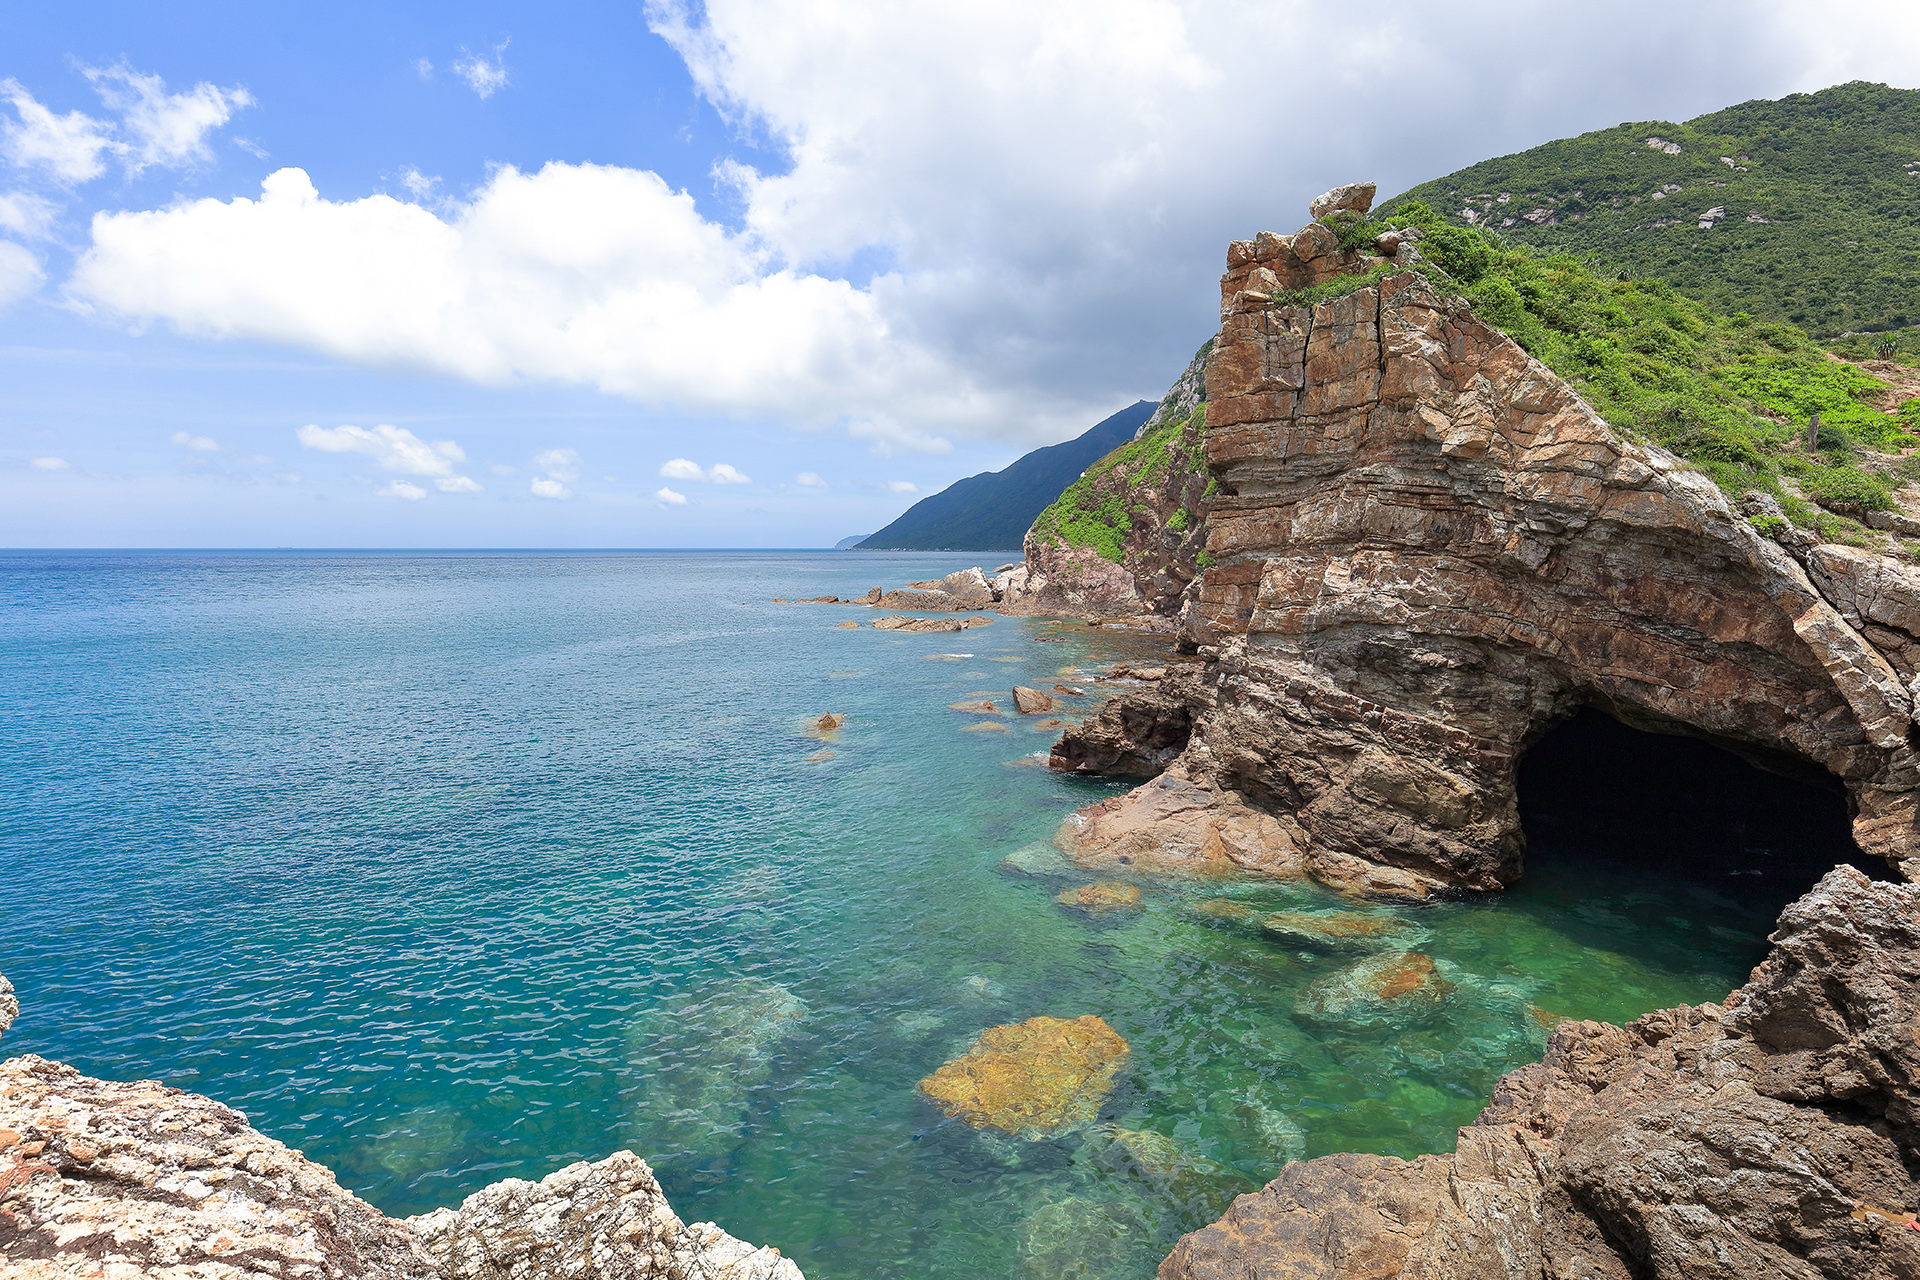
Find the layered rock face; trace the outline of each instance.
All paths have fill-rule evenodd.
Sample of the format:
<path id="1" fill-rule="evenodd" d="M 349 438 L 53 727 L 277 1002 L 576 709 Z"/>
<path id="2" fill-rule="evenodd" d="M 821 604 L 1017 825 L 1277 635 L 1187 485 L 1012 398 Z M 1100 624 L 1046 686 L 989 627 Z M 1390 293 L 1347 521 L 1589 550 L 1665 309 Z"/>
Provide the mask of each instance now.
<path id="1" fill-rule="evenodd" d="M 747 1245 L 708 1223 L 686 1226 L 672 1211 L 647 1165 L 629 1152 L 563 1169 L 537 1183 L 510 1179 L 483 1189 L 458 1206 L 404 1221 L 392 1220 L 338 1185 L 331 1172 L 250 1127 L 245 1115 L 212 1100 L 150 1081 L 127 1083 L 94 1080 L 61 1063 L 27 1055 L 0 1062 L 0 1269 L 9 1280 L 86 1276 L 115 1280 L 168 1277 L 178 1280 L 367 1276 L 406 1280 L 804 1280 L 799 1270 L 775 1250 Z M 16 1010 L 8 984 L 0 977 L 0 1031 Z"/>
<path id="2" fill-rule="evenodd" d="M 1561 1023 L 1542 1062 L 1510 1073 L 1452 1153 L 1404 1161 L 1384 1156 L 1338 1155 L 1290 1165 L 1265 1190 L 1240 1198 L 1220 1221 L 1184 1238 L 1159 1269 L 1160 1280 L 1241 1280 L 1281 1276 L 1312 1280 L 1750 1280 L 1760 1277 L 1895 1280 L 1920 1275 L 1920 1232 L 1911 1219 L 1920 1191 L 1911 1171 L 1920 1167 L 1920 887 L 1876 882 L 1842 866 L 1781 916 L 1771 955 L 1724 1004 L 1660 1011 L 1624 1027 L 1590 1022 Z"/>
<path id="3" fill-rule="evenodd" d="M 1139 699 L 1121 698 L 1055 748 L 1055 768 L 1150 773 L 1167 757 L 1169 695 L 1183 699 L 1193 728 L 1168 771 L 1227 811 L 1257 810 L 1281 818 L 1310 875 L 1363 893 L 1415 898 L 1446 888 L 1499 889 L 1519 877 L 1523 842 L 1515 809 L 1515 763 L 1554 722 L 1591 703 L 1638 727 L 1701 735 L 1773 768 L 1828 770 L 1847 785 L 1860 847 L 1919 872 L 1911 683 L 1920 671 L 1920 573 L 1884 556 L 1837 546 L 1784 546 L 1757 533 L 1710 481 L 1660 449 L 1621 438 L 1564 382 L 1413 269 L 1308 308 L 1275 304 L 1271 288 L 1320 271 L 1319 231 L 1298 234 L 1235 244 L 1223 282 L 1223 324 L 1207 369 L 1206 461 L 1218 482 L 1206 534 L 1214 564 L 1181 621 L 1189 640 L 1215 659 L 1204 672 Z M 1411 245 L 1395 244 L 1396 263 L 1418 265 Z"/>

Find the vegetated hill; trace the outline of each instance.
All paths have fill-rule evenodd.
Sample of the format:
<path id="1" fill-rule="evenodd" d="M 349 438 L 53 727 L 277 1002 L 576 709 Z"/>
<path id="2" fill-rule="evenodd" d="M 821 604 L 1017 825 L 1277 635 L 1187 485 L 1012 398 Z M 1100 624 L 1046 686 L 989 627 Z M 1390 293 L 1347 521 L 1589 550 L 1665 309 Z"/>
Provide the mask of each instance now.
<path id="1" fill-rule="evenodd" d="M 961 480 L 915 504 L 891 524 L 859 543 L 859 549 L 912 550 L 1018 550 L 1029 526 L 1090 465 L 1128 439 L 1157 407 L 1144 399 L 1103 420 L 1076 439 L 1030 452 L 999 472 L 982 473 Z"/>
<path id="2" fill-rule="evenodd" d="M 1920 324 L 1920 92 L 1857 81 L 1813 93 L 1751 101 L 1678 124 L 1660 121 L 1623 124 L 1476 164 L 1416 187 L 1399 198 L 1423 201 L 1455 225 L 1477 225 L 1552 251 L 1590 253 L 1633 274 L 1661 277 L 1716 312 L 1786 319 L 1820 337 Z"/>
<path id="3" fill-rule="evenodd" d="M 1420 268 L 1442 287 L 1465 295 L 1481 318 L 1507 332 L 1527 351 L 1574 385 L 1614 428 L 1652 440 L 1690 461 L 1743 503 L 1757 528 L 1779 537 L 1797 525 L 1828 541 L 1867 545 L 1920 558 L 1914 544 L 1894 545 L 1884 528 L 1920 527 L 1912 517 L 1883 523 L 1874 514 L 1899 511 L 1898 491 L 1920 478 L 1920 456 L 1901 456 L 1920 446 L 1920 398 L 1911 398 L 1910 372 L 1888 362 L 1869 370 L 1833 357 L 1791 323 L 1717 314 L 1658 279 L 1639 279 L 1605 271 L 1587 259 L 1503 241 L 1495 232 L 1456 224 L 1415 200 L 1363 225 L 1339 228 L 1354 243 L 1395 227 L 1419 227 Z M 1391 268 L 1381 267 L 1274 299 L 1305 304 L 1362 287 Z M 1806 444 L 1810 416 L 1819 413 L 1818 447 Z"/>

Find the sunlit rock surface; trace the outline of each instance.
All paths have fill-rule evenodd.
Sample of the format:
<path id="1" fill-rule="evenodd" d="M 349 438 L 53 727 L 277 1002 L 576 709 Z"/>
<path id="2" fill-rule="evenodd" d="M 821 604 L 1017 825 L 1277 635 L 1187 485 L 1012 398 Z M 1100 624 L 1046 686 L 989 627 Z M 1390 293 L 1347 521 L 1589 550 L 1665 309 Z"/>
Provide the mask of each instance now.
<path id="1" fill-rule="evenodd" d="M 1069 1020 L 1043 1016 L 983 1031 L 967 1054 L 947 1063 L 920 1082 L 918 1088 L 947 1114 L 958 1118 L 974 1128 L 1027 1139 L 1057 1136 L 1091 1124 L 1129 1053 L 1128 1043 L 1099 1017 L 1088 1015 Z"/>

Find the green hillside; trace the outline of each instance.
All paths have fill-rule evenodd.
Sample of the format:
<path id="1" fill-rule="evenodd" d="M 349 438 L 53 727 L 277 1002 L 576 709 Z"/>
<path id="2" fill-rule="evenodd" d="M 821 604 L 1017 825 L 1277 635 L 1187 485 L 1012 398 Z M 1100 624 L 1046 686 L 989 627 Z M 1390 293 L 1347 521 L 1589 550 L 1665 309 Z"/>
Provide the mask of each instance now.
<path id="1" fill-rule="evenodd" d="M 1425 202 L 1455 225 L 1476 225 L 1549 251 L 1592 254 L 1634 275 L 1662 278 L 1717 313 L 1787 320 L 1820 338 L 1920 324 L 1920 92 L 1857 81 L 1815 93 L 1749 102 L 1678 124 L 1660 121 L 1625 124 L 1479 163 L 1412 189 L 1397 199 Z"/>

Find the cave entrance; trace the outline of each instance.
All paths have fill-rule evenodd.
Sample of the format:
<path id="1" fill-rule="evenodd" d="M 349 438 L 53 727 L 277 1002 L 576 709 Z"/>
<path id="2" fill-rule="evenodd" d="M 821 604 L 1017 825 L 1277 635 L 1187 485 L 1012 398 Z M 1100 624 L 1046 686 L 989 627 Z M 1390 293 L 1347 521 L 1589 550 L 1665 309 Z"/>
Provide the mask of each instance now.
<path id="1" fill-rule="evenodd" d="M 1541 889 L 1581 892 L 1581 883 L 1640 884 L 1649 890 L 1698 897 L 1698 890 L 1736 900 L 1750 914 L 1768 920 L 1838 863 L 1850 863 L 1878 880 L 1892 875 L 1884 861 L 1864 854 L 1853 841 L 1844 786 L 1828 772 L 1803 762 L 1781 760 L 1778 770 L 1763 767 L 1701 738 L 1636 730 L 1591 706 L 1550 729 L 1523 757 L 1518 770 L 1518 808 L 1528 842 L 1525 879 Z"/>

